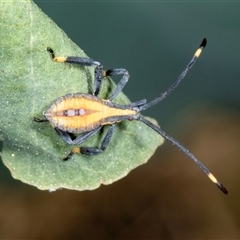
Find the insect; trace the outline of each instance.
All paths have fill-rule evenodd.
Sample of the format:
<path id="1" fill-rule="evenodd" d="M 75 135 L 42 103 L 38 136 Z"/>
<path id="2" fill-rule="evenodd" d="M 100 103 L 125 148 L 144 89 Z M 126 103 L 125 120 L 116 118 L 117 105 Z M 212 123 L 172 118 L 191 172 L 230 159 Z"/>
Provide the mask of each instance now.
<path id="1" fill-rule="evenodd" d="M 178 148 L 200 167 L 204 173 L 208 176 L 210 180 L 218 186 L 223 193 L 228 194 L 227 190 L 202 163 L 187 149 L 176 140 L 167 134 L 159 127 L 155 125 L 141 115 L 140 112 L 145 110 L 160 102 L 170 94 L 179 84 L 183 80 L 187 73 L 192 67 L 200 55 L 208 41 L 204 38 L 200 46 L 195 53 L 193 57 L 184 70 L 173 84 L 164 92 L 153 100 L 149 102 L 145 99 L 125 105 L 122 105 L 112 102 L 125 86 L 129 78 L 129 74 L 127 70 L 122 68 L 103 70 L 103 66 L 99 62 L 89 58 L 75 57 L 57 57 L 51 48 L 47 48 L 53 61 L 65 63 L 76 64 L 83 66 L 95 68 L 94 90 L 92 95 L 79 93 L 72 94 L 68 94 L 59 98 L 52 103 L 48 110 L 44 112 L 44 118 L 33 118 L 37 122 L 50 122 L 61 139 L 67 143 L 73 145 L 80 145 L 101 130 L 104 126 L 108 125 L 108 130 L 99 147 L 74 147 L 68 155 L 62 160 L 68 160 L 73 154 L 78 153 L 88 155 L 96 155 L 101 153 L 106 150 L 112 137 L 114 128 L 116 123 L 126 120 L 136 120 L 142 122 L 155 131 Z M 114 91 L 113 91 L 108 99 L 101 99 L 98 97 L 101 90 L 102 82 L 103 78 L 107 76 L 116 76 L 118 75 L 122 76 Z M 71 136 L 74 134 L 79 134 L 76 136 Z"/>

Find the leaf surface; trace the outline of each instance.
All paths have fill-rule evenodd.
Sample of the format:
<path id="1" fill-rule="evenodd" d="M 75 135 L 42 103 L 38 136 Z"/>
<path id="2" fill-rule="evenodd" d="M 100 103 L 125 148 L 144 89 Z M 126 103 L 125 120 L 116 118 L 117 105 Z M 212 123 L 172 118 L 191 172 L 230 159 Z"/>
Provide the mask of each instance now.
<path id="1" fill-rule="evenodd" d="M 31 1 L 17 2 L 19 1 L 0 2 L 0 22 L 1 38 L 0 43 L 1 47 L 0 62 L 1 103 L 0 112 L 0 135 L 3 142 L 2 157 L 3 162 L 10 170 L 13 177 L 43 190 L 52 190 L 63 188 L 81 190 L 97 188 L 101 184 L 109 184 L 125 176 L 128 172 L 147 161 L 159 145 L 163 143 L 163 139 L 156 133 L 140 122 L 134 121 L 130 122 L 126 121 L 118 123 L 109 146 L 105 152 L 97 156 L 86 156 L 75 154 L 67 163 L 61 160 L 68 154 L 72 147 L 61 140 L 49 123 L 38 123 L 33 121 L 33 117 L 42 117 L 42 113 L 46 110 L 54 100 L 69 93 L 79 92 L 84 93 L 92 93 L 93 87 L 93 68 L 66 65 L 52 61 L 46 49 L 51 46 L 58 56 L 79 56 L 86 57 L 85 53 L 69 39 L 65 33 Z M 115 86 L 111 79 L 105 78 L 101 94 L 101 98 L 106 98 Z M 98 134 L 81 145 L 88 146 L 99 146 L 106 130 Z M 129 99 L 121 93 L 114 101 L 122 104 L 129 103 Z"/>

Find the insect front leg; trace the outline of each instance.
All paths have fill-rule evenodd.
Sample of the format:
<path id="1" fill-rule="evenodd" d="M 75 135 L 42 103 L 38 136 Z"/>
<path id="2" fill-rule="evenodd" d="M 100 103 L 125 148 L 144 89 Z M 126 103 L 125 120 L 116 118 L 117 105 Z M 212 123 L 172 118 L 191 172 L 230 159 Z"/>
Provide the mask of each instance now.
<path id="1" fill-rule="evenodd" d="M 34 117 L 34 121 L 36 122 L 40 122 L 38 123 L 43 122 L 47 122 L 49 121 L 45 118 L 38 118 Z"/>
<path id="2" fill-rule="evenodd" d="M 103 75 L 104 75 L 103 68 L 100 62 L 94 60 L 90 58 L 78 57 L 71 56 L 67 57 L 55 56 L 55 55 L 54 51 L 50 48 L 48 46 L 47 50 L 50 54 L 51 57 L 53 61 L 66 63 L 75 64 L 82 66 L 91 67 L 95 67 L 95 73 L 94 86 L 94 90 L 93 94 L 96 96 L 98 96 L 99 92 L 100 92 L 102 83 Z"/>
<path id="3" fill-rule="evenodd" d="M 54 50 L 49 47 L 48 46 L 47 50 L 49 53 L 53 61 L 67 63 L 75 64 L 83 66 L 98 66 L 102 65 L 97 61 L 92 60 L 94 59 L 82 57 L 77 57 L 71 56 L 67 57 L 55 56 Z"/>

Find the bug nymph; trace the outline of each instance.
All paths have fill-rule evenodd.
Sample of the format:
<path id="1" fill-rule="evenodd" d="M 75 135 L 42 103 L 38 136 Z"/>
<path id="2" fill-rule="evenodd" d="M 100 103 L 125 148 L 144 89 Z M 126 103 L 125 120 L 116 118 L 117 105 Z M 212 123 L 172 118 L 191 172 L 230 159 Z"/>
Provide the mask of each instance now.
<path id="1" fill-rule="evenodd" d="M 202 170 L 209 178 L 213 182 L 220 188 L 223 193 L 228 194 L 227 190 L 201 162 L 187 149 L 176 140 L 167 134 L 159 127 L 155 125 L 141 115 L 140 112 L 147 109 L 163 100 L 167 96 L 177 87 L 192 67 L 201 53 L 208 40 L 204 39 L 195 53 L 193 57 L 184 70 L 173 84 L 164 92 L 160 96 L 149 102 L 145 99 L 126 105 L 122 105 L 112 102 L 125 86 L 129 78 L 129 74 L 126 69 L 120 68 L 108 70 L 104 70 L 100 63 L 89 58 L 75 57 L 56 57 L 53 50 L 51 48 L 47 48 L 53 61 L 73 64 L 77 64 L 83 66 L 95 68 L 95 75 L 93 95 L 80 93 L 68 94 L 59 98 L 53 102 L 49 108 L 44 114 L 44 118 L 33 118 L 37 122 L 42 122 L 49 121 L 57 133 L 62 140 L 69 144 L 75 145 L 79 145 L 96 134 L 102 128 L 107 125 L 108 127 L 107 132 L 102 141 L 100 147 L 76 147 L 62 160 L 68 160 L 73 154 L 77 153 L 89 155 L 96 155 L 105 151 L 108 146 L 112 136 L 115 124 L 125 120 L 137 120 L 142 122 L 155 131 L 167 140 L 177 147 L 199 166 Z M 108 99 L 101 99 L 98 97 L 101 90 L 102 81 L 105 76 L 116 76 L 121 74 L 122 76 L 114 91 L 113 91 Z M 71 133 L 79 134 L 73 138 Z"/>

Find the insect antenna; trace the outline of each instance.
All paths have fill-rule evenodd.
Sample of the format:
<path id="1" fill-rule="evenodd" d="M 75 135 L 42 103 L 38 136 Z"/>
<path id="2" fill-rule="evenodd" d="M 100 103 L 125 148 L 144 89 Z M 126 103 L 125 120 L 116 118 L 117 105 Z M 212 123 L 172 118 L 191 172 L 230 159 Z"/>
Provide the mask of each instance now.
<path id="1" fill-rule="evenodd" d="M 186 155 L 199 166 L 199 167 L 208 177 L 212 182 L 216 184 L 219 189 L 225 194 L 229 194 L 227 190 L 214 176 L 208 169 L 205 165 L 204 165 L 187 149 L 183 146 L 176 140 L 172 137 L 168 135 L 159 127 L 155 125 L 149 121 L 145 118 L 139 115 L 138 114 L 135 118 L 135 119 L 141 121 L 154 130 L 164 138 L 174 145 Z M 187 65 L 185 69 L 179 76 L 175 82 L 164 92 L 158 97 L 151 101 L 142 105 L 137 107 L 139 112 L 147 109 L 161 101 L 165 98 L 174 90 L 175 90 L 180 83 L 184 78 L 188 72 L 193 66 L 200 55 L 205 46 L 206 46 L 207 42 L 206 38 L 205 37 L 191 60 Z"/>
<path id="2" fill-rule="evenodd" d="M 228 194 L 228 192 L 226 188 L 220 183 L 208 169 L 205 165 L 204 165 L 187 149 L 183 146 L 176 140 L 172 137 L 168 135 L 159 127 L 155 125 L 142 116 L 137 116 L 139 117 L 135 120 L 138 120 L 144 123 L 148 126 L 154 130 L 167 140 L 174 145 L 185 154 L 193 161 L 198 165 L 201 170 L 205 173 L 212 182 L 216 184 L 219 189 L 225 194 Z"/>
<path id="3" fill-rule="evenodd" d="M 197 50 L 194 55 L 190 62 L 188 63 L 185 69 L 179 76 L 175 82 L 164 92 L 161 95 L 150 102 L 146 103 L 146 104 L 139 107 L 139 111 L 142 111 L 147 109 L 161 101 L 168 96 L 171 92 L 177 88 L 177 87 L 181 82 L 184 78 L 188 72 L 192 67 L 193 66 L 200 55 L 202 51 L 205 47 L 207 43 L 207 41 L 205 37 Z"/>

